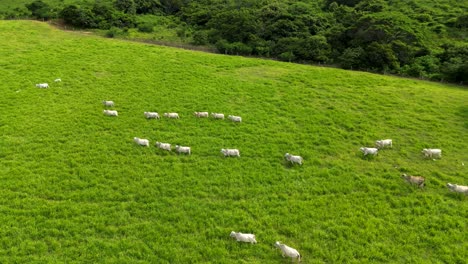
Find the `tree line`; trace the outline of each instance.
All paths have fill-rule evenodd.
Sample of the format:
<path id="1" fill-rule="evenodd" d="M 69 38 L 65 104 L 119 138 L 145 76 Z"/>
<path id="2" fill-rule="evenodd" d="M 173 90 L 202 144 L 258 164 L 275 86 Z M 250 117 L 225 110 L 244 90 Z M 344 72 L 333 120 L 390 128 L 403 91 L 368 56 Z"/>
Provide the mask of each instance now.
<path id="1" fill-rule="evenodd" d="M 67 5 L 62 8 L 55 8 L 41 0 L 37 0 L 25 5 L 31 16 L 40 19 L 61 18 L 67 24 L 80 28 L 119 29 L 137 28 L 144 32 L 151 32 L 154 25 L 149 22 L 139 23 L 136 17 L 148 14 L 170 17 L 191 31 L 192 44 L 214 46 L 220 53 L 236 55 L 251 55 L 277 59 L 292 62 L 330 64 L 341 68 L 403 75 L 439 81 L 446 81 L 466 84 L 468 80 L 468 19 L 467 0 L 446 0 L 447 5 L 435 7 L 418 0 L 321 0 L 196 0 L 97 0 Z"/>

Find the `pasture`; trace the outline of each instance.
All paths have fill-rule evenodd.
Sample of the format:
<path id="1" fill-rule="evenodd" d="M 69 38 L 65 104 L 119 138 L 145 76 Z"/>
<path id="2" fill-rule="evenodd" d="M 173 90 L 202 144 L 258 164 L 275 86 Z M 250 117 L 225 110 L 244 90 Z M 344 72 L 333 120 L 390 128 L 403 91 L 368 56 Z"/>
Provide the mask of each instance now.
<path id="1" fill-rule="evenodd" d="M 0 263 L 31 263 L 290 263 L 273 244 L 279 240 L 302 253 L 302 263 L 464 263 L 468 257 L 467 227 L 468 211 L 467 197 L 448 191 L 446 182 L 468 185 L 468 91 L 461 87 L 373 74 L 247 58 L 203 53 L 59 31 L 44 23 L 29 21 L 0 21 L 0 162 Z M 360 147 L 374 145 L 374 140 L 393 138 L 393 148 L 381 150 L 375 158 L 363 158 Z M 194 117 L 193 111 L 207 111 L 242 116 L 242 123 Z M 179 155 L 155 148 L 156 141 L 192 147 L 192 155 Z M 422 189 L 409 185 L 399 177 L 403 173 L 426 176 L 426 187 Z M 257 244 L 237 242 L 229 236 L 231 231 L 256 234 Z M 422 148 L 442 148 L 442 158 L 438 160 L 425 159 L 421 153 Z M 102 100 L 114 100 L 119 117 L 104 116 Z M 288 164 L 283 157 L 286 152 L 304 157 L 303 166 Z M 241 157 L 222 157 L 221 148 L 238 148 Z M 150 139 L 150 147 L 137 146 L 133 141 L 134 137 Z M 145 119 L 144 111 L 159 112 L 161 120 Z M 164 112 L 178 112 L 181 119 L 162 118 Z M 50 83 L 48 89 L 35 88 L 35 83 Z"/>

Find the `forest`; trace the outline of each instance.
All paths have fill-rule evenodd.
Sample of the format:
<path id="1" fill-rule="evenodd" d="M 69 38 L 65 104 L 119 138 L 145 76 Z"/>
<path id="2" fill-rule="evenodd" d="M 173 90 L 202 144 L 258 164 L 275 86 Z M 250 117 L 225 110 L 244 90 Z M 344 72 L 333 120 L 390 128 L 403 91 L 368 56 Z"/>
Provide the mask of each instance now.
<path id="1" fill-rule="evenodd" d="M 457 1 L 383 0 L 286 0 L 282 1 L 268 0 L 91 0 L 87 1 L 71 0 L 66 1 L 36 0 L 0 13 L 0 17 L 5 19 L 32 18 L 42 20 L 60 20 L 67 25 L 79 28 L 106 30 L 109 37 L 124 33 L 130 29 L 151 33 L 161 17 L 168 19 L 176 26 L 177 34 L 182 37 L 190 36 L 190 45 L 212 46 L 220 53 L 232 55 L 252 56 L 276 59 L 289 62 L 326 65 L 348 69 L 398 75 L 430 80 L 466 84 L 468 80 L 468 0 Z"/>

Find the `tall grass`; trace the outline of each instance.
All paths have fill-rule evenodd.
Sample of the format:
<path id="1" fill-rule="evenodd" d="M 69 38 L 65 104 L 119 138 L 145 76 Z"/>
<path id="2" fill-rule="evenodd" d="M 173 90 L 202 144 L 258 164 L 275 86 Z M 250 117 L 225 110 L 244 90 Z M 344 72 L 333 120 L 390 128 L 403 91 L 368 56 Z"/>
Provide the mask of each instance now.
<path id="1" fill-rule="evenodd" d="M 298 249 L 303 256 L 303 263 L 464 263 L 467 258 L 467 197 L 447 191 L 445 184 L 449 182 L 468 185 L 468 154 L 468 94 L 465 88 L 414 80 L 263 60 L 224 56 L 80 35 L 56 30 L 46 24 L 27 21 L 0 21 L 0 77 L 0 238 L 0 263 L 48 262 L 161 263 L 289 263 L 272 244 L 278 240 Z M 363 158 L 358 149 L 382 138 L 393 138 L 394 148 L 382 150 L 376 158 Z M 194 111 L 220 112 L 242 116 L 244 123 L 238 124 L 224 120 L 198 119 L 193 116 Z M 156 141 L 192 146 L 191 156 L 165 152 L 153 146 Z M 408 185 L 399 177 L 402 172 L 427 177 L 427 188 L 419 189 Z M 228 236 L 231 231 L 254 232 L 259 243 L 255 245 L 238 243 Z M 179 112 L 181 119 L 145 120 L 143 111 Z M 103 116 L 102 100 L 114 100 L 119 114 L 117 118 Z M 436 161 L 422 158 L 421 148 L 443 149 L 443 158 Z M 282 157 L 287 152 L 304 157 L 304 166 L 290 166 Z M 222 158 L 220 148 L 239 148 L 241 158 Z M 149 138 L 152 146 L 147 148 L 134 145 L 133 137 Z M 34 84 L 48 81 L 50 89 L 37 89 Z M 62 78 L 62 83 L 53 83 L 54 78 Z"/>

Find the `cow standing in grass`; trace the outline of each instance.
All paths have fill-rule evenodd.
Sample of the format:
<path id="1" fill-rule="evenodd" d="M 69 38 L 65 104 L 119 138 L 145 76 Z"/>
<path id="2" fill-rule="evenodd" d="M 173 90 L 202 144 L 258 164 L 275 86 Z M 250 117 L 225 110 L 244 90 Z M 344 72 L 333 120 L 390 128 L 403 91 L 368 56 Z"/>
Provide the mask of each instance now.
<path id="1" fill-rule="evenodd" d="M 251 244 L 255 244 L 257 243 L 256 238 L 257 237 L 253 234 L 244 233 L 236 232 L 232 231 L 230 234 L 230 237 L 236 238 L 237 241 L 251 243 Z"/>
<path id="2" fill-rule="evenodd" d="M 294 259 L 297 259 L 299 263 L 301 260 L 301 256 L 299 252 L 295 249 L 288 246 L 278 241 L 273 244 L 282 251 L 282 256 L 284 257 L 286 256 L 291 257 L 293 262 L 294 262 Z"/>
<path id="3" fill-rule="evenodd" d="M 288 153 L 286 153 L 284 157 L 285 157 L 285 159 L 293 164 L 296 163 L 300 165 L 302 165 L 303 161 L 303 158 L 300 156 L 296 155 L 292 155 Z"/>
<path id="4" fill-rule="evenodd" d="M 446 185 L 449 189 L 450 190 L 454 192 L 460 193 L 468 195 L 468 186 L 459 185 L 455 184 L 447 183 L 447 185 Z"/>
<path id="5" fill-rule="evenodd" d="M 400 176 L 408 182 L 408 183 L 417 185 L 419 188 L 423 188 L 425 184 L 425 178 L 421 176 L 413 176 L 405 174 L 403 174 Z"/>
<path id="6" fill-rule="evenodd" d="M 386 147 L 390 147 L 391 149 L 392 145 L 392 139 L 385 139 L 381 140 L 378 140 L 375 142 L 376 148 L 380 149 Z"/>
<path id="7" fill-rule="evenodd" d="M 376 156 L 378 154 L 378 150 L 377 148 L 361 147 L 360 150 L 364 155 L 365 156 L 369 155 Z"/>
<path id="8" fill-rule="evenodd" d="M 426 158 L 441 158 L 442 154 L 441 155 L 442 151 L 441 149 L 423 149 L 422 152 Z"/>

